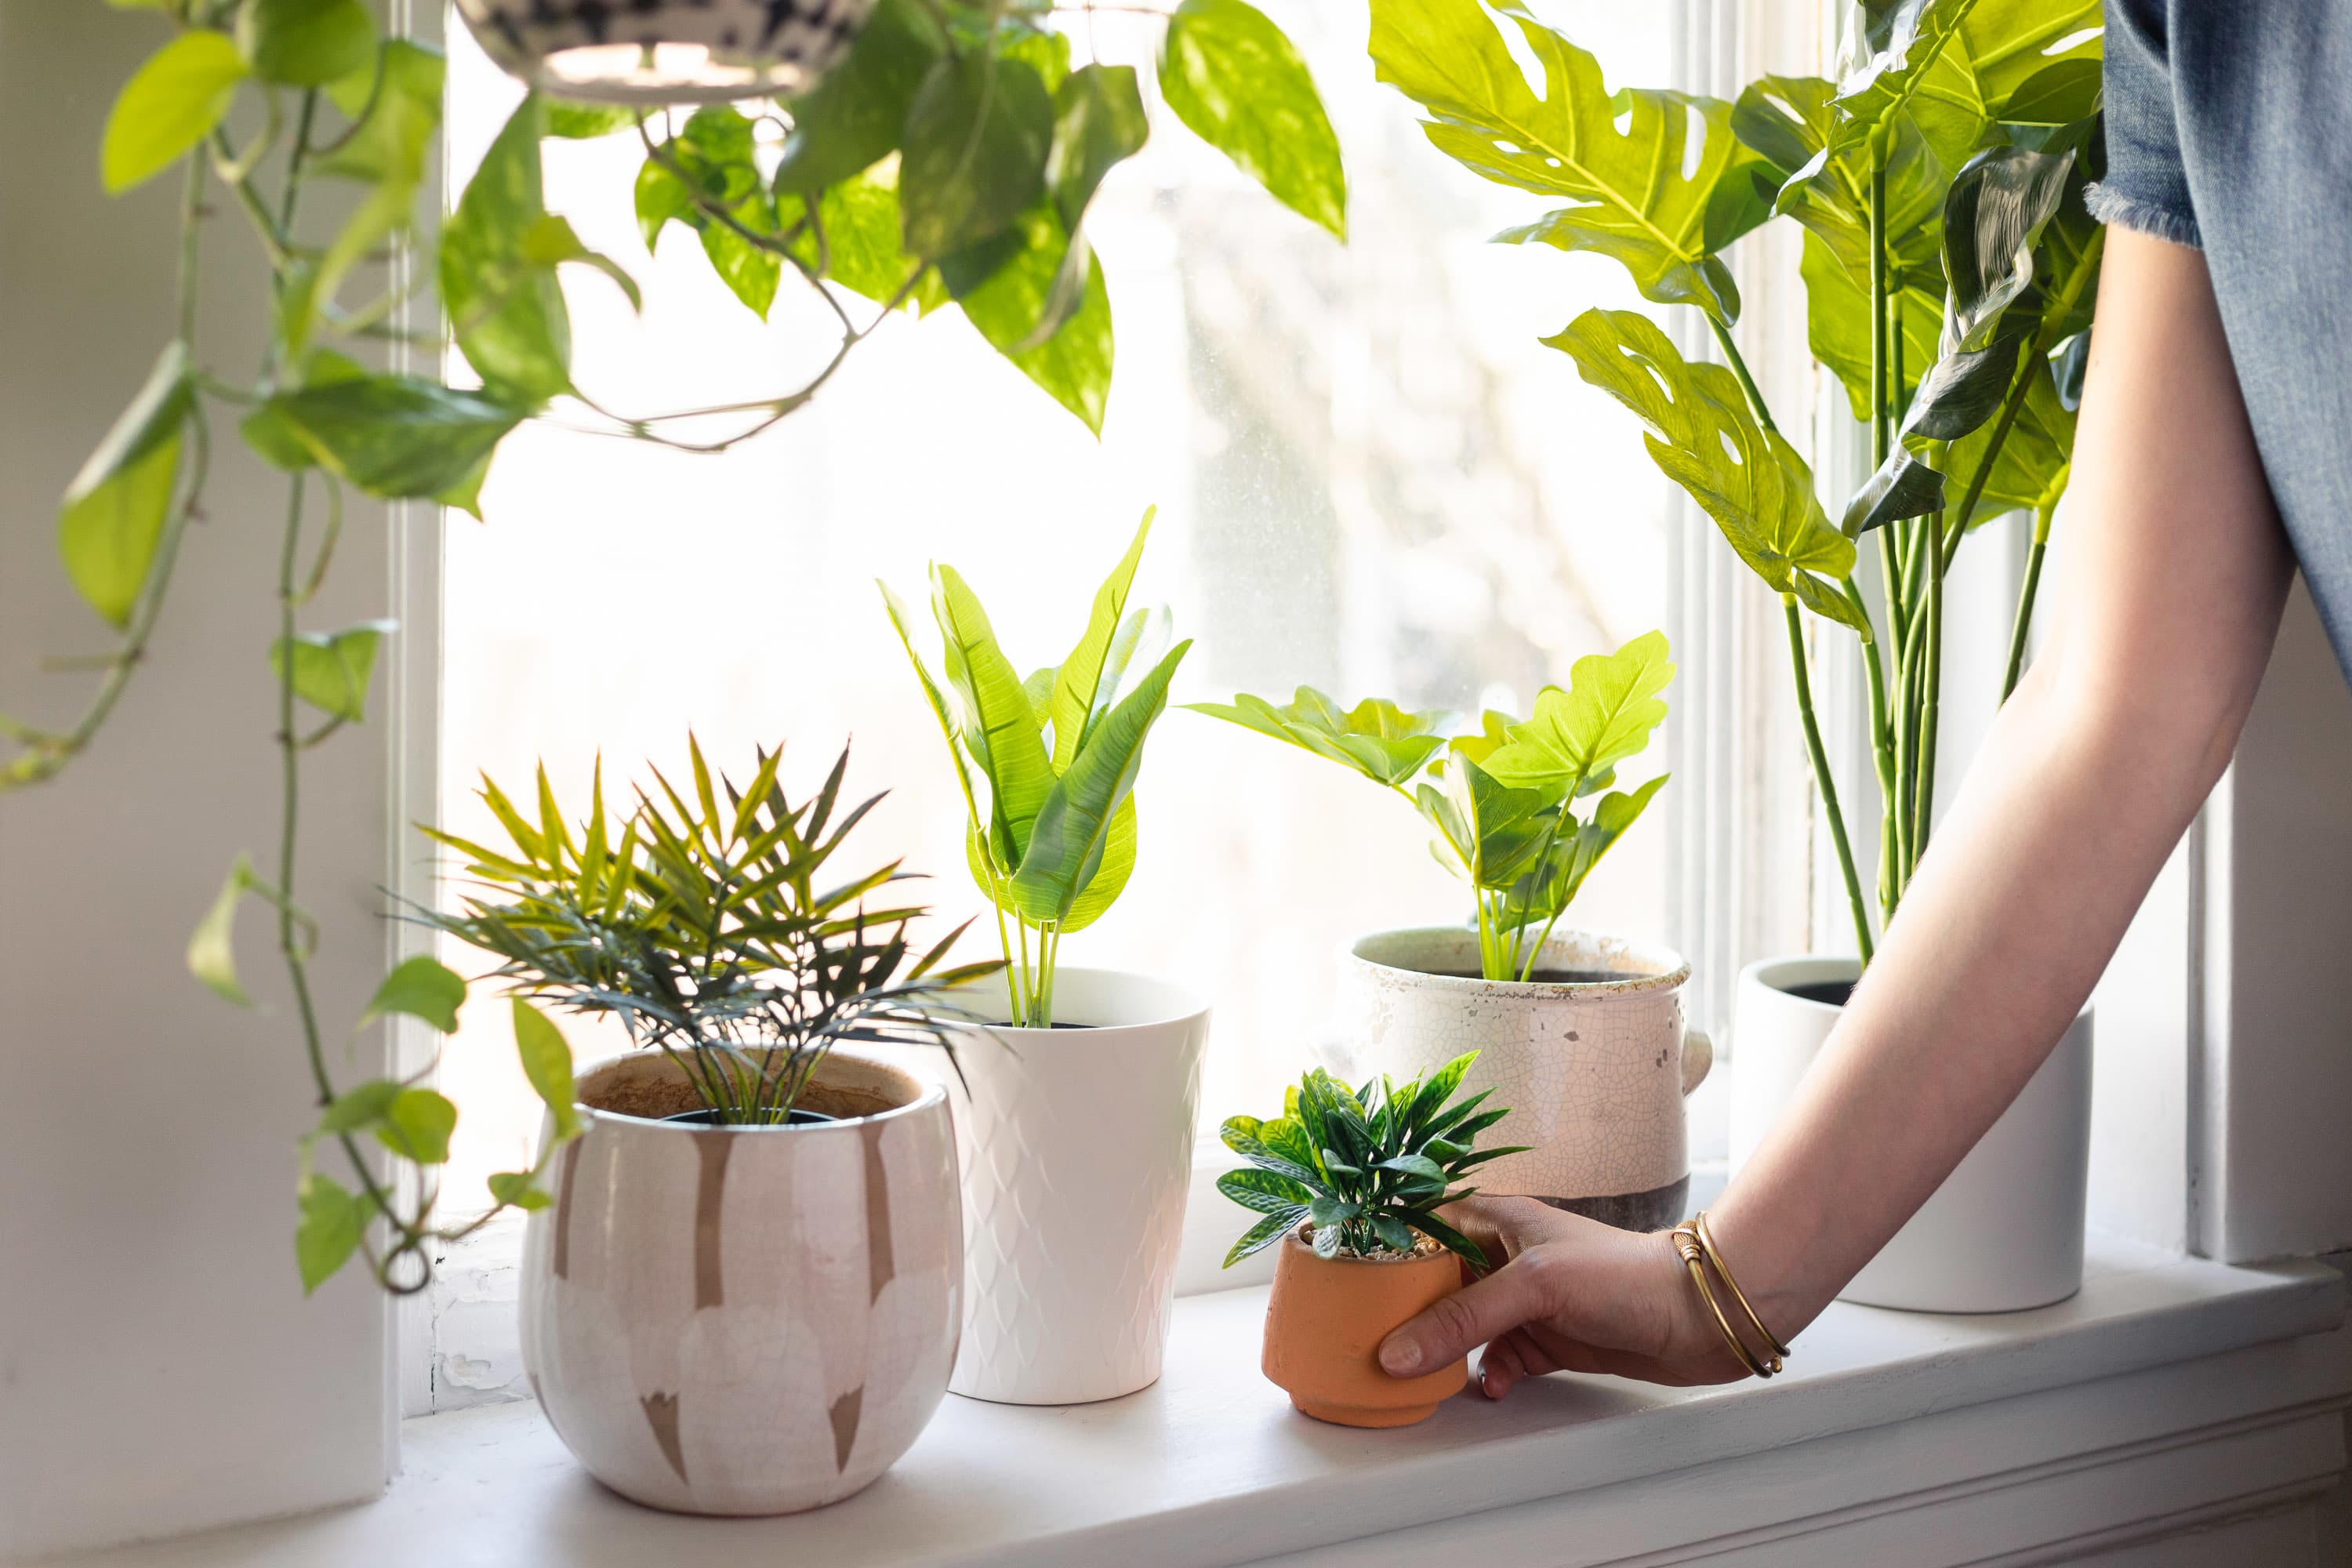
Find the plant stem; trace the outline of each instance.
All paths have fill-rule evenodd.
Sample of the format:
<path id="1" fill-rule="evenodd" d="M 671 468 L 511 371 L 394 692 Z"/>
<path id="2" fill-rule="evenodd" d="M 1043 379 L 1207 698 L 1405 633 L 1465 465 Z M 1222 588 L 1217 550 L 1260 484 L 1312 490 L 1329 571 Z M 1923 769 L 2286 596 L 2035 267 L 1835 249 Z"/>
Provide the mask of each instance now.
<path id="1" fill-rule="evenodd" d="M 2021 589 L 2000 699 L 2004 704 L 2017 686 L 2021 675 L 2050 530 L 2054 514 L 2054 501 L 2037 509 L 2024 578 Z"/>
<path id="2" fill-rule="evenodd" d="M 1745 395 L 1751 412 L 1763 430 L 1771 435 L 1779 435 L 1778 428 L 1745 362 L 1727 329 L 1711 314 L 1703 311 L 1712 331 Z"/>
<path id="3" fill-rule="evenodd" d="M 1854 923 L 1859 954 L 1865 967 L 1874 953 L 1867 912 L 1836 790 L 1823 746 L 1812 700 L 1808 659 L 1801 615 L 1794 596 L 1783 595 L 1782 599 L 1800 714 L 1814 779 L 1838 858 Z"/>
<path id="4" fill-rule="evenodd" d="M 1939 717 L 1940 673 L 1944 614 L 1944 572 L 1940 552 L 1932 552 L 1928 572 L 1925 669 L 1919 699 L 1921 712 L 1916 795 L 1913 809 L 1910 857 L 1906 870 L 1906 885 L 1926 851 L 1932 827 Z M 1932 539 L 1940 535 L 1941 515 L 1930 513 L 1923 521 Z"/>

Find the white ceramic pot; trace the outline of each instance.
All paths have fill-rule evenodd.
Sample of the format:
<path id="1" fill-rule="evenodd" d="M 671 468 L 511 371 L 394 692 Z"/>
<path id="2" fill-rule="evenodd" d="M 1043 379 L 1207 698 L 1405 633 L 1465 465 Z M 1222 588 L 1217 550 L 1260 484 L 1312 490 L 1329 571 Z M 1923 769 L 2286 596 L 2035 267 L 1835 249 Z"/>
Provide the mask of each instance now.
<path id="1" fill-rule="evenodd" d="M 961 1349 L 950 1386 L 958 1394 L 1003 1403 L 1061 1405 L 1117 1398 L 1158 1380 L 1168 1331 L 1192 1163 L 1201 1063 L 1210 1020 L 1206 1003 L 1175 984 L 1142 975 L 1063 966 L 1055 978 L 1054 1029 L 993 1026 L 957 1047 L 964 1087 L 953 1090 L 964 1183 L 969 1289 Z M 999 993 L 996 1017 L 1010 1016 Z"/>
<path id="2" fill-rule="evenodd" d="M 528 84 L 570 98 L 627 103 L 709 101 L 808 90 L 846 53 L 877 0 L 457 0 L 457 8 L 489 58 Z"/>
<path id="3" fill-rule="evenodd" d="M 1684 1099 L 1705 1079 L 1713 1059 L 1708 1040 L 1685 1026 L 1681 996 L 1689 966 L 1669 949 L 1582 932 L 1555 932 L 1544 948 L 1537 971 L 1576 976 L 1565 982 L 1489 982 L 1479 978 L 1475 933 L 1460 926 L 1386 931 L 1361 938 L 1342 953 L 1338 1032 L 1325 1050 L 1333 1072 L 1353 1084 L 1386 1074 L 1401 1082 L 1473 1049 L 1481 1053 L 1464 1080 L 1466 1090 L 1495 1089 L 1492 1103 L 1513 1111 L 1486 1136 L 1496 1142 L 1533 1146 L 1480 1167 L 1476 1185 L 1484 1193 L 1533 1195 L 1559 1207 L 1634 1230 L 1664 1229 L 1684 1216 L 1689 1173 Z"/>
<path id="4" fill-rule="evenodd" d="M 585 1132 L 556 1156 L 553 1205 L 530 1217 L 520 1278 L 521 1351 L 531 1385 L 559 1437 L 600 1481 L 628 1498 L 662 1509 L 699 1514 L 761 1515 L 796 1511 L 844 1499 L 873 1481 L 912 1444 L 943 1397 L 956 1348 L 963 1276 L 952 1123 L 943 1091 L 898 1068 L 835 1050 L 822 1064 L 800 1103 L 845 1120 L 789 1128 L 695 1127 L 655 1119 L 699 1107 L 681 1071 L 663 1054 L 644 1050 L 607 1061 L 577 1079 Z"/>
<path id="5" fill-rule="evenodd" d="M 2093 1064 L 2093 1020 L 2085 1007 L 2017 1099 L 1909 1222 L 1842 1292 L 1842 1299 L 1861 1304 L 1940 1312 L 2003 1312 L 2048 1305 L 2074 1295 L 2082 1285 Z M 1861 972 L 1853 959 L 1808 957 L 1763 961 L 1744 970 L 1736 993 L 1732 1058 L 1731 1155 L 1736 1174 L 1790 1100 L 1840 1016 L 1843 994 Z"/>

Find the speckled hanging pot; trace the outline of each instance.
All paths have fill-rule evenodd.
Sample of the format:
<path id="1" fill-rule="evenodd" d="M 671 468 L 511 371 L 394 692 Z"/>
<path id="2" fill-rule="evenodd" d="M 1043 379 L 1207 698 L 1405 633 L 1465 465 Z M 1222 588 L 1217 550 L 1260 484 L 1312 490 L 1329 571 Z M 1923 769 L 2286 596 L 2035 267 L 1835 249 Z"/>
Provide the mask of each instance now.
<path id="1" fill-rule="evenodd" d="M 761 1515 L 797 1511 L 844 1499 L 872 1482 L 915 1441 L 944 1395 L 955 1354 L 963 1281 L 961 1222 L 951 1120 L 943 1092 L 902 1069 L 836 1050 L 821 1064 L 801 1103 L 843 1120 L 783 1128 L 690 1126 L 657 1118 L 699 1108 L 680 1069 L 659 1052 L 635 1052 L 583 1073 L 576 1087 L 586 1131 L 555 1160 L 555 1205 L 530 1217 L 520 1279 L 521 1350 L 532 1387 L 558 1436 L 596 1478 L 622 1495 L 661 1509 L 698 1514 Z"/>
<path id="2" fill-rule="evenodd" d="M 1460 926 L 1386 931 L 1361 938 L 1341 954 L 1338 1032 L 1326 1052 L 1331 1070 L 1352 1084 L 1385 1074 L 1402 1081 L 1474 1049 L 1481 1054 L 1464 1081 L 1465 1090 L 1495 1089 L 1493 1103 L 1513 1110 L 1494 1135 L 1499 1142 L 1533 1147 L 1481 1167 L 1476 1184 L 1483 1193 L 1526 1195 L 1632 1230 L 1663 1229 L 1682 1218 L 1690 1178 L 1684 1099 L 1705 1079 L 1714 1058 L 1707 1037 L 1685 1027 L 1681 994 L 1690 969 L 1671 949 L 1582 932 L 1555 932 L 1543 949 L 1536 972 L 1568 978 L 1521 983 L 1481 980 L 1475 933 Z"/>
<path id="3" fill-rule="evenodd" d="M 456 0 L 457 9 L 488 55 L 509 74 L 556 95 L 581 100 L 656 105 L 800 93 L 814 86 L 843 57 L 872 10 L 877 0 Z"/>

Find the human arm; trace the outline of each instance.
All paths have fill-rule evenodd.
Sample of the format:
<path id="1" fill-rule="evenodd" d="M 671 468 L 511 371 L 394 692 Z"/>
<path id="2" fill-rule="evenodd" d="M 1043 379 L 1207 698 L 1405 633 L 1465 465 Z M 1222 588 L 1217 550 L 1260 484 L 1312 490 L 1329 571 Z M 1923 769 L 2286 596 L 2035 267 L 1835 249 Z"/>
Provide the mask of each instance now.
<path id="1" fill-rule="evenodd" d="M 2162 864 L 2226 765 L 2266 664 L 2294 566 L 2260 464 L 2200 253 L 2116 228 L 2109 235 L 2049 644 L 2001 711 L 1870 967 L 1794 1100 L 1709 1216 L 1715 1240 L 1767 1325 L 1786 1341 L 1811 1321 L 1938 1185 L 2034 1073 L 2088 994 Z M 1683 1383 L 1739 1375 L 1665 1236 L 1633 1237 L 1517 1203 L 1474 1203 L 1475 1223 L 1502 1243 L 1512 1261 L 1401 1330 L 1382 1350 L 1391 1372 L 1404 1372 L 1408 1342 L 1432 1364 L 1490 1341 L 1486 1391 L 1496 1397 L 1519 1377 L 1565 1365 Z"/>

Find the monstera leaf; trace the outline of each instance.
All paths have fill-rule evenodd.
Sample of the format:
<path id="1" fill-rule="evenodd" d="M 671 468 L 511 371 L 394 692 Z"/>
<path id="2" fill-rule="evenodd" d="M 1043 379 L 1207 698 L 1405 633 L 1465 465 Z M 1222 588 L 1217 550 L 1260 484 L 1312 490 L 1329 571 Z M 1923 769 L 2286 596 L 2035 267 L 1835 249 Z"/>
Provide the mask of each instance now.
<path id="1" fill-rule="evenodd" d="M 1654 631 L 1634 637 L 1613 654 L 1587 656 L 1574 662 L 1569 689 L 1548 687 L 1538 694 L 1531 720 L 1507 727 L 1507 743 L 1488 752 L 1479 764 L 1496 779 L 1509 785 L 1576 787 L 1612 773 L 1616 763 L 1641 752 L 1668 712 L 1661 695 L 1676 673 L 1664 634 Z"/>
<path id="2" fill-rule="evenodd" d="M 1351 768 L 1381 784 L 1402 788 L 1447 743 L 1442 731 L 1453 715 L 1441 710 L 1407 712 L 1390 700 L 1368 699 L 1343 711 L 1331 698 L 1310 687 L 1300 686 L 1291 703 L 1278 707 L 1262 698 L 1241 693 L 1231 705 L 1201 702 L 1189 708 L 1281 740 Z"/>
<path id="3" fill-rule="evenodd" d="M 1989 426 L 1951 445 L 1947 468 L 1953 481 L 1968 487 L 1990 452 L 1991 466 L 1967 521 L 1970 527 L 2011 510 L 2044 511 L 2055 506 L 2068 481 L 2076 416 L 2062 404 L 2053 366 L 2042 364 L 2032 367 L 2017 416 L 1996 447 L 1991 439 L 1996 431 Z"/>
<path id="4" fill-rule="evenodd" d="M 1815 612 L 1862 630 L 1861 617 L 1831 584 L 1852 574 L 1854 546 L 1830 523 L 1814 494 L 1810 468 L 1783 437 L 1759 427 L 1731 372 L 1718 365 L 1687 363 L 1654 322 L 1633 311 L 1587 310 L 1547 343 L 1571 355 L 1581 376 L 1633 411 L 1650 429 L 1645 440 L 1654 460 L 1708 513 L 1739 557 L 1774 591 L 1795 596 Z"/>
<path id="5" fill-rule="evenodd" d="M 1429 112 L 1424 132 L 1440 150 L 1491 180 L 1576 203 L 1496 237 L 1605 253 L 1625 266 L 1644 296 L 1659 302 L 1696 304 L 1727 327 L 1739 312 L 1737 289 L 1717 252 L 1769 216 L 1756 181 L 1769 166 L 1730 133 L 1731 106 L 1717 100 L 1646 88 L 1610 94 L 1596 58 L 1515 4 L 1495 6 L 1543 69 L 1544 91 L 1535 93 L 1497 26 L 1475 0 L 1373 0 L 1370 47 L 1380 79 L 1397 87 Z"/>
<path id="6" fill-rule="evenodd" d="M 1840 153 L 1864 147 L 1874 134 L 1902 118 L 1911 119 L 1948 165 L 1957 164 L 1978 146 L 1988 126 L 1996 121 L 2036 119 L 2074 110 L 2096 90 L 2103 9 L 2098 0 L 1865 0 L 1857 6 L 1836 100 L 1842 114 L 1833 142 Z"/>

